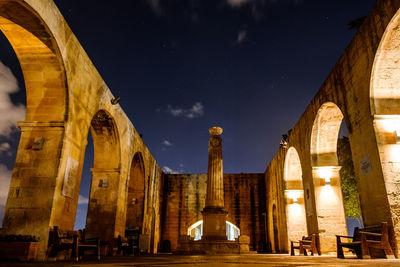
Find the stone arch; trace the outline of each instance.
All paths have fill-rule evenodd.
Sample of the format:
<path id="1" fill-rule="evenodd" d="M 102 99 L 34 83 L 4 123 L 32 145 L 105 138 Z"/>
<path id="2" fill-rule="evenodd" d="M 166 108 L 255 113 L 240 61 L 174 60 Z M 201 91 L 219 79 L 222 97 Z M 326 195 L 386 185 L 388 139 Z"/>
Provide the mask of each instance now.
<path id="1" fill-rule="evenodd" d="M 296 149 L 294 147 L 290 147 L 286 153 L 284 169 L 285 192 L 286 206 L 286 219 L 288 235 L 288 240 L 298 240 L 302 238 L 302 236 L 307 236 L 307 226 L 305 208 L 303 185 L 302 176 L 302 169 L 300 159 Z"/>
<path id="2" fill-rule="evenodd" d="M 10 1 L 0 1 L 0 29 L 4 34 L 14 50 L 20 64 L 26 88 L 26 110 L 25 121 L 18 123 L 21 133 L 18 150 L 13 171 L 8 198 L 6 205 L 2 232 L 8 234 L 28 234 L 40 237 L 39 258 L 43 258 L 46 249 L 49 227 L 55 209 L 51 200 L 55 199 L 54 195 L 62 153 L 65 144 L 64 140 L 65 124 L 68 118 L 68 89 L 64 63 L 60 51 L 60 44 L 56 40 L 45 19 L 28 4 L 24 1 Z M 40 192 L 40 201 L 37 196 L 37 192 Z"/>
<path id="3" fill-rule="evenodd" d="M 397 242 L 397 251 L 400 246 L 400 224 L 399 220 L 400 208 L 398 204 L 400 200 L 400 190 L 398 186 L 399 181 L 400 155 L 400 70 L 399 62 L 400 54 L 400 10 L 398 10 L 389 23 L 386 28 L 376 52 L 371 74 L 370 89 L 370 100 L 371 114 L 373 117 L 373 123 L 379 154 L 379 158 L 386 190 L 389 206 L 391 216 L 386 215 L 388 222 L 393 224 L 393 228 L 395 237 L 393 243 Z"/>
<path id="4" fill-rule="evenodd" d="M 328 253 L 336 250 L 335 242 L 335 234 L 347 235 L 347 229 L 344 211 L 343 201 L 340 183 L 340 166 L 338 166 L 337 149 L 337 141 L 341 124 L 344 116 L 338 106 L 332 102 L 325 102 L 319 109 L 314 120 L 311 136 L 311 158 L 316 208 L 321 252 Z"/>
<path id="5" fill-rule="evenodd" d="M 48 122 L 63 121 L 67 119 L 67 85 L 64 64 L 55 38 L 39 15 L 32 9 L 21 1 L 0 1 L 0 29 L 4 34 L 13 48 L 19 60 L 24 78 L 27 98 L 27 102 L 26 121 Z"/>
<path id="6" fill-rule="evenodd" d="M 144 211 L 145 193 L 145 169 L 144 164 L 143 157 L 141 152 L 136 152 L 133 158 L 131 163 L 129 179 L 127 189 L 127 196 L 126 227 L 131 228 L 142 228 L 143 224 Z"/>
<path id="7" fill-rule="evenodd" d="M 331 102 L 327 102 L 322 105 L 319 109 L 316 116 L 312 129 L 311 144 L 311 157 L 312 166 L 316 166 L 320 167 L 325 166 L 338 166 L 337 151 L 337 140 L 341 124 L 343 119 L 343 115 L 341 111 L 337 105 Z"/>
<path id="8" fill-rule="evenodd" d="M 114 119 L 106 110 L 98 110 L 92 118 L 90 128 L 93 140 L 94 154 L 91 185 L 86 225 L 86 233 L 88 237 L 101 236 L 103 240 L 111 240 L 114 236 L 118 196 L 115 192 L 118 192 L 120 176 L 121 157 L 119 136 L 117 127 Z"/>

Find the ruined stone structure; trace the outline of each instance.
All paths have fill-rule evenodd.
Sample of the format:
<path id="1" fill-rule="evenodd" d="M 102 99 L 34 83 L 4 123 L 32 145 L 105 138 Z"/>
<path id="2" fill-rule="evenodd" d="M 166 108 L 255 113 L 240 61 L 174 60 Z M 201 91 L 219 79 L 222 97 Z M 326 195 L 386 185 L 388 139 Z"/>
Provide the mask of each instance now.
<path id="1" fill-rule="evenodd" d="M 49 228 L 56 225 L 65 230 L 72 229 L 75 220 L 83 162 L 89 129 L 92 133 L 94 146 L 94 164 L 92 168 L 92 184 L 86 229 L 90 236 L 101 235 L 104 240 L 111 240 L 124 232 L 126 226 L 141 227 L 142 234 L 149 235 L 151 242 L 151 251 L 156 253 L 162 242 L 168 240 L 173 251 L 178 247 L 180 236 L 186 235 L 191 225 L 202 219 L 201 211 L 204 205 L 206 175 L 164 175 L 132 124 L 120 106 L 110 103 L 114 97 L 88 57 L 52 0 L 0 0 L 0 28 L 12 45 L 21 65 L 27 92 L 27 111 L 25 120 L 19 123 L 21 136 L 10 186 L 3 224 L 3 234 L 32 234 L 40 237 L 39 260 L 45 257 Z M 292 130 L 263 174 L 224 174 L 224 206 L 228 213 L 227 220 L 239 228 L 242 233 L 249 236 L 251 249 L 255 249 L 259 243 L 274 253 L 288 251 L 288 240 L 298 238 L 303 235 L 317 234 L 322 253 L 331 253 L 335 251 L 334 235 L 346 233 L 336 151 L 338 133 L 342 120 L 346 124 L 349 135 L 364 223 L 368 225 L 385 221 L 389 223 L 391 244 L 398 256 L 400 246 L 400 0 L 377 0 L 376 5 Z"/>
<path id="2" fill-rule="evenodd" d="M 205 207 L 205 201 L 207 174 L 166 174 L 164 182 L 165 187 L 164 196 L 164 220 L 162 224 L 162 240 L 169 240 L 170 242 L 172 251 L 177 251 L 179 243 L 179 238 L 188 234 L 188 228 L 203 219 L 201 210 Z M 246 235 L 250 237 L 250 250 L 256 250 L 259 243 L 266 244 L 265 235 L 266 224 L 265 209 L 265 193 L 264 174 L 246 174 L 224 174 L 224 203 L 225 208 L 228 213 L 226 220 L 237 226 L 240 230 L 240 234 Z"/>
<path id="3" fill-rule="evenodd" d="M 198 222 L 188 228 L 188 233 L 183 235 L 183 239 L 179 239 L 178 251 L 187 253 L 214 254 L 218 254 L 227 253 L 232 254 L 249 253 L 249 237 L 240 233 L 237 227 L 226 221 L 229 212 L 225 209 L 224 192 L 224 179 L 223 168 L 222 145 L 222 139 L 220 136 L 223 131 L 221 127 L 211 127 L 208 132 L 212 135 L 209 140 L 208 159 L 208 170 L 206 184 L 205 205 L 201 212 L 203 220 L 199 224 L 200 228 L 192 229 Z M 194 193 L 199 197 L 199 184 Z M 180 215 L 177 221 L 180 223 Z M 181 202 L 179 203 L 180 208 L 182 208 Z M 235 235 L 235 229 L 238 231 Z M 189 202 L 188 208 L 191 207 Z M 195 206 L 199 206 L 197 202 Z"/>
<path id="4" fill-rule="evenodd" d="M 3 233 L 16 234 L 32 234 L 40 237 L 39 258 L 43 258 L 46 250 L 49 228 L 56 225 L 65 230 L 73 230 L 77 207 L 82 169 L 88 133 L 91 130 L 94 146 L 94 164 L 92 168 L 92 183 L 86 228 L 88 236 L 100 235 L 107 241 L 123 233 L 129 221 L 129 212 L 139 212 L 142 233 L 150 235 L 152 246 L 152 251 L 156 253 L 160 237 L 160 217 L 162 185 L 162 172 L 158 165 L 128 118 L 119 105 L 112 105 L 111 101 L 114 97 L 62 16 L 53 1 L 49 0 L 8 1 L 0 0 L 0 28 L 11 44 L 19 60 L 25 81 L 27 100 L 26 120 L 18 123 L 21 130 L 21 136 L 10 186 L 3 224 Z M 132 198 L 138 199 L 136 205 L 142 207 L 137 209 L 132 207 Z M 128 194 L 137 194 L 131 198 Z M 135 193 L 138 189 L 142 193 Z"/>
<path id="5" fill-rule="evenodd" d="M 391 242 L 396 254 L 399 254 L 400 244 L 400 139 L 400 62 L 400 0 L 378 0 L 371 12 L 297 123 L 289 133 L 287 138 L 267 168 L 265 174 L 266 184 L 268 227 L 268 237 L 272 251 L 288 251 L 288 238 L 297 238 L 305 233 L 319 235 L 320 246 L 323 253 L 332 253 L 336 252 L 334 235 L 346 233 L 342 201 L 337 154 L 337 141 L 340 125 L 343 119 L 348 131 L 359 194 L 364 224 L 369 225 L 386 221 L 391 227 Z"/>

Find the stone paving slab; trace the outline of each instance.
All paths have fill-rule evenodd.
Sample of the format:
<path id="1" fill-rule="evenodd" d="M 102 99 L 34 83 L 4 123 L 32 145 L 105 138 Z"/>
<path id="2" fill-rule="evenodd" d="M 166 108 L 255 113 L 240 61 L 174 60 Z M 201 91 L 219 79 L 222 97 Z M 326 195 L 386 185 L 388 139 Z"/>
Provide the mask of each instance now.
<path id="1" fill-rule="evenodd" d="M 360 260 L 355 258 L 343 259 L 338 259 L 334 256 L 290 256 L 286 254 L 252 254 L 248 255 L 160 255 L 142 256 L 120 257 L 103 257 L 100 262 L 87 260 L 81 261 L 77 263 L 73 262 L 36 262 L 30 263 L 8 262 L 0 262 L 0 266 L 52 266 L 56 267 L 67 266 L 73 266 L 77 267 L 81 266 L 128 267 L 142 267 L 146 266 L 155 267 L 162 267 L 177 266 L 181 267 L 190 266 L 210 266 L 223 267 L 244 266 L 248 267 L 273 266 L 318 266 L 323 265 L 327 267 L 334 266 L 400 266 L 400 259 L 391 260 L 385 259 L 380 259 Z"/>

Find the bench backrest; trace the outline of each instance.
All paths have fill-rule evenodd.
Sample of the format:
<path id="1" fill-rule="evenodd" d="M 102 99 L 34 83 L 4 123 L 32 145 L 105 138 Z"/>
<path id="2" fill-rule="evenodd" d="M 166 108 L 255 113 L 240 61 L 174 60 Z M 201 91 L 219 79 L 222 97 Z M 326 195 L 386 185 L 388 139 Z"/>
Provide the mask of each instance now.
<path id="1" fill-rule="evenodd" d="M 50 229 L 49 236 L 49 246 L 52 245 L 59 245 L 62 243 L 72 243 L 73 241 L 73 237 L 79 234 L 75 231 L 67 230 L 61 230 L 57 227 L 59 226 L 54 226 L 53 229 Z"/>
<path id="2" fill-rule="evenodd" d="M 356 227 L 354 230 L 353 241 L 359 241 L 361 240 L 361 236 L 360 232 L 380 233 L 387 233 L 387 224 L 388 223 L 384 222 L 378 225 L 373 225 L 362 228 L 360 228 Z M 368 239 L 374 239 L 378 240 L 381 238 L 377 237 L 371 237 Z"/>

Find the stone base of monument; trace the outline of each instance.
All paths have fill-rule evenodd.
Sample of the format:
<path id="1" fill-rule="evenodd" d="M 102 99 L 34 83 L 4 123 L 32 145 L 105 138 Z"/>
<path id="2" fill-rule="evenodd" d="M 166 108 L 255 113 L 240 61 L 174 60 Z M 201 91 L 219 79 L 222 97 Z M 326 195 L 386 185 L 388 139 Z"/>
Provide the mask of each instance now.
<path id="1" fill-rule="evenodd" d="M 203 218 L 203 235 L 202 239 L 213 240 L 227 240 L 226 231 L 226 219 L 228 212 L 221 207 L 205 207 L 202 212 Z"/>
<path id="2" fill-rule="evenodd" d="M 208 238 L 205 240 L 192 240 L 189 236 L 181 237 L 179 241 L 178 253 L 189 254 L 244 254 L 249 253 L 249 245 L 250 241 L 249 237 L 245 235 L 242 235 L 234 241 L 224 240 L 218 238 L 214 240 L 212 238 Z"/>

